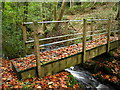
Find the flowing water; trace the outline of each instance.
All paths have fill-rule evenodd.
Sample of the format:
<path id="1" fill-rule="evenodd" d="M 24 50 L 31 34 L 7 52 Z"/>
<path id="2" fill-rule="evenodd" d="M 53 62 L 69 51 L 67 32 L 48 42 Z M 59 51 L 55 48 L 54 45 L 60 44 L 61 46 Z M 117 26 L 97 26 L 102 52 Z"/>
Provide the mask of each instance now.
<path id="1" fill-rule="evenodd" d="M 76 65 L 76 66 L 65 69 L 65 71 L 66 71 L 70 72 L 73 76 L 79 83 L 81 85 L 85 88 L 83 89 L 88 89 L 89 88 L 91 90 L 91 89 L 94 90 L 115 90 L 112 86 L 108 85 L 106 85 L 102 84 L 92 77 L 92 74 L 90 72 L 86 71 L 82 68 L 80 66 Z"/>

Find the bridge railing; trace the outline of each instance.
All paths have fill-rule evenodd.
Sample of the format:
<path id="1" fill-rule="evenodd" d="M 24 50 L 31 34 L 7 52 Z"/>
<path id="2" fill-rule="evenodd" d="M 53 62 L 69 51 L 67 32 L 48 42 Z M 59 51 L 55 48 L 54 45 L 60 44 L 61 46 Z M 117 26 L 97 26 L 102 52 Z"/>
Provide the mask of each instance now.
<path id="1" fill-rule="evenodd" d="M 34 40 L 29 40 L 29 41 L 27 41 L 26 28 L 25 27 L 26 24 L 33 24 L 33 22 L 24 22 L 24 25 L 23 25 L 23 40 L 24 40 L 24 44 L 33 43 L 34 42 Z M 56 37 L 42 38 L 42 39 L 39 39 L 39 41 L 51 40 L 50 39 L 57 39 L 58 38 L 68 37 L 68 36 L 78 36 L 78 35 L 82 35 L 83 33 L 66 34 L 68 35 L 56 36 Z M 44 21 L 44 22 L 37 22 L 38 24 L 43 24 L 43 23 L 58 23 L 58 22 L 82 22 L 83 20 Z M 107 20 L 107 19 L 91 19 L 91 20 L 87 20 L 87 21 L 102 21 L 102 20 Z M 87 33 L 90 33 L 91 32 L 91 35 L 93 31 L 88 31 Z M 71 40 L 76 40 L 77 38 L 76 39 L 70 39 L 70 42 Z M 94 32 L 97 32 L 97 31 L 94 31 Z M 45 44 L 45 45 L 48 45 L 48 44 Z M 99 31 L 99 30 L 98 30 Z M 92 37 L 92 36 L 91 36 Z M 79 38 L 78 39 L 79 39 Z M 67 40 L 68 41 L 68 40 Z"/>
<path id="2" fill-rule="evenodd" d="M 34 43 L 36 58 L 36 64 L 38 68 L 38 72 L 40 76 L 41 71 L 40 73 L 41 69 L 40 71 L 41 67 L 40 60 L 40 47 L 48 46 L 52 45 L 66 42 L 75 40 L 80 39 L 82 39 L 82 46 L 83 44 L 82 48 L 83 56 L 82 62 L 84 62 L 86 57 L 86 42 L 89 42 L 91 40 L 97 40 L 97 38 L 93 39 L 93 36 L 97 36 L 99 35 L 106 34 L 107 40 L 107 52 L 109 52 L 110 42 L 110 36 L 111 32 L 116 32 L 120 30 L 116 30 L 112 31 L 110 30 L 111 28 L 111 20 L 107 19 L 92 19 L 88 20 L 85 19 L 81 20 L 70 20 L 56 21 L 52 21 L 36 22 L 24 22 L 23 25 L 23 40 L 25 51 L 26 49 L 26 45 L 30 43 Z M 59 22 L 83 22 L 83 32 L 79 33 L 70 34 L 58 36 L 46 38 L 39 39 L 38 36 L 38 24 L 51 23 L 57 23 Z M 93 28 L 93 23 L 94 25 L 93 21 L 107 21 L 107 28 L 102 30 L 96 30 L 96 32 Z M 28 42 L 27 38 L 27 34 L 26 27 L 27 24 L 31 24 L 33 25 L 33 29 L 34 33 L 33 32 L 34 40 L 29 40 Z M 78 36 L 78 37 L 67 39 L 59 41 L 49 43 L 45 44 L 43 44 L 39 45 L 39 42 L 47 40 L 50 40 L 58 38 L 68 37 L 69 36 Z M 91 31 L 88 31 L 87 28 L 87 22 L 91 22 Z M 87 37 L 90 37 L 90 40 L 87 41 Z M 103 38 L 105 37 L 100 37 Z M 91 34 L 88 34 L 89 33 Z M 95 34 L 96 33 L 98 34 Z"/>

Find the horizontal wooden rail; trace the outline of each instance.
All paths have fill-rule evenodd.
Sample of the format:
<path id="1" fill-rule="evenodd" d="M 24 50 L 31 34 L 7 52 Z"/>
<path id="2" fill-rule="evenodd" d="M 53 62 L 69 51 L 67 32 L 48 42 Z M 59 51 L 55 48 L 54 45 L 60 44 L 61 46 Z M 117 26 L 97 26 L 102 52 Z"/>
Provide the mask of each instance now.
<path id="1" fill-rule="evenodd" d="M 95 34 L 86 36 L 86 37 L 95 36 L 105 34 L 107 34 L 107 32 L 103 32 L 105 33 Z"/>
<path id="2" fill-rule="evenodd" d="M 96 40 L 98 40 L 104 38 L 108 38 L 105 36 L 103 37 L 99 37 L 101 38 L 93 39 L 85 42 L 90 42 Z"/>
<path id="3" fill-rule="evenodd" d="M 48 46 L 61 43 L 69 41 L 73 41 L 74 40 L 84 38 L 82 37 L 77 37 L 79 38 L 74 38 L 66 40 L 56 42 L 45 44 L 39 45 L 39 47 Z"/>
<path id="4" fill-rule="evenodd" d="M 50 21 L 38 22 L 38 24 L 43 23 L 52 23 L 65 22 L 80 22 L 84 20 L 64 20 L 62 21 Z M 33 24 L 33 22 L 24 22 L 24 24 Z"/>
<path id="5" fill-rule="evenodd" d="M 74 34 L 69 34 L 60 36 L 52 37 L 47 38 L 39 39 L 39 41 L 47 40 L 59 38 L 67 37 L 67 36 L 80 35 L 84 33 L 76 33 Z M 93 31 L 89 31 L 86 33 L 95 32 L 105 31 L 106 29 L 102 30 Z M 26 44 L 31 43 L 35 42 L 33 41 L 35 40 L 30 40 L 25 42 Z"/>
<path id="6" fill-rule="evenodd" d="M 120 30 L 113 30 L 110 32 L 119 32 Z"/>
<path id="7" fill-rule="evenodd" d="M 99 29 L 95 31 L 89 31 L 85 33 L 97 32 L 101 32 L 106 30 L 108 29 L 99 30 Z"/>
<path id="8" fill-rule="evenodd" d="M 49 21 L 37 22 L 38 24 L 43 23 L 51 23 L 64 22 L 80 22 L 84 20 L 64 20 L 62 21 Z M 86 21 L 105 21 L 109 19 L 107 19 L 89 19 Z M 33 24 L 33 22 L 25 22 L 22 24 Z"/>
<path id="9" fill-rule="evenodd" d="M 39 47 L 48 46 L 61 43 L 69 41 L 77 40 L 78 39 L 82 39 L 84 37 L 77 37 L 79 38 L 74 38 L 61 41 L 51 43 L 39 45 Z M 107 32 L 103 32 L 105 33 L 96 34 L 85 36 L 87 37 L 100 35 L 105 34 L 107 34 Z"/>
<path id="10" fill-rule="evenodd" d="M 61 41 L 51 43 L 39 45 L 39 47 L 49 46 L 52 45 L 61 43 L 69 41 L 77 40 L 78 39 L 82 39 L 84 37 L 77 37 L 79 38 L 74 38 Z M 85 36 L 87 37 L 100 35 L 105 34 L 107 34 L 107 32 L 104 33 L 96 34 Z M 51 39 L 53 39 L 55 37 L 51 38 L 53 37 L 49 38 L 39 39 L 39 41 Z M 29 43 L 34 42 L 34 40 L 33 40 L 29 41 L 26 42 Z M 78 34 L 80 34 L 79 32 Z M 82 34 L 82 33 L 81 32 L 81 34 Z"/>
<path id="11" fill-rule="evenodd" d="M 87 43 L 92 41 L 104 38 L 108 38 L 105 36 L 103 37 L 102 37 L 95 39 L 87 41 L 86 40 Z M 60 47 L 56 49 L 51 49 L 53 50 L 57 50 L 62 48 L 66 48 L 68 46 L 63 46 L 65 47 Z M 73 45 L 69 45 L 72 46 L 77 45 L 75 44 L 71 44 Z M 79 43 L 77 44 L 81 44 L 83 43 Z M 81 47 L 80 49 L 82 49 Z"/>
<path id="12" fill-rule="evenodd" d="M 86 21 L 106 21 L 110 19 L 108 19 L 89 19 Z"/>
<path id="13" fill-rule="evenodd" d="M 52 39 L 61 38 L 69 36 L 77 35 L 84 34 L 82 33 L 78 33 L 74 34 L 69 34 L 60 36 L 52 37 L 47 38 L 39 39 L 39 41 L 48 40 Z M 34 40 L 30 40 L 25 42 L 27 45 L 27 43 L 31 43 L 35 41 Z"/>

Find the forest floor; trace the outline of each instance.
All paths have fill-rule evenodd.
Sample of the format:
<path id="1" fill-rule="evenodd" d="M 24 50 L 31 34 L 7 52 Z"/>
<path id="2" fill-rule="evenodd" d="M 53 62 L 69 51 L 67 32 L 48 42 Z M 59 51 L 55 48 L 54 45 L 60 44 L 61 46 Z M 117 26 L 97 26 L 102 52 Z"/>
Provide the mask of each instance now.
<path id="1" fill-rule="evenodd" d="M 108 19 L 115 20 L 117 13 L 117 11 L 113 10 L 113 6 L 115 6 L 115 3 L 107 3 L 109 4 L 101 5 L 95 5 L 95 7 L 96 8 L 92 9 L 89 8 L 84 11 L 76 11 L 78 10 L 72 12 L 76 14 L 73 15 L 70 15 L 66 13 L 66 18 L 69 20 L 75 20 L 90 19 Z M 74 28 L 75 28 L 77 32 L 81 32 L 82 30 L 82 23 L 80 26 L 80 22 L 77 23 L 76 21 L 75 23 L 73 22 L 72 24 Z M 100 24 L 97 20 L 97 22 L 94 23 L 94 27 L 95 25 L 99 26 Z M 86 30 L 90 30 L 90 25 L 87 25 L 88 29 Z M 103 22 L 104 24 L 104 21 L 100 21 L 102 22 L 101 25 Z M 114 22 L 115 24 L 115 21 Z"/>
<path id="2" fill-rule="evenodd" d="M 114 3 L 107 3 L 109 4 L 95 6 L 95 9 L 89 9 L 84 12 L 80 14 L 81 13 L 75 13 L 75 15 L 67 15 L 67 19 L 72 20 L 76 20 L 81 19 L 79 20 L 86 18 L 86 19 L 89 18 L 87 19 L 93 18 L 98 19 L 96 18 L 101 19 L 107 18 L 114 19 L 115 19 L 115 18 L 117 14 L 118 13 L 111 8 L 116 4 Z"/>
<path id="3" fill-rule="evenodd" d="M 63 71 L 65 72 L 61 72 L 57 74 L 48 76 L 42 78 L 38 78 L 36 77 L 30 78 L 23 80 L 18 80 L 16 73 L 15 74 L 12 68 L 12 65 L 10 60 L 2 59 L 2 63 L 0 63 L 1 68 L 0 66 L 1 71 L 0 71 L 2 75 L 2 82 L 0 82 L 0 86 L 2 85 L 1 89 L 2 88 L 3 89 L 7 88 L 5 89 L 16 88 L 36 88 L 49 89 L 53 88 L 56 89 L 60 89 L 62 90 L 64 88 L 70 89 L 71 90 L 73 88 L 77 88 L 81 89 L 79 85 L 74 81 L 71 81 L 76 83 L 71 83 L 70 77 L 71 78 L 75 79 L 72 77 L 71 77 L 70 73 Z"/>

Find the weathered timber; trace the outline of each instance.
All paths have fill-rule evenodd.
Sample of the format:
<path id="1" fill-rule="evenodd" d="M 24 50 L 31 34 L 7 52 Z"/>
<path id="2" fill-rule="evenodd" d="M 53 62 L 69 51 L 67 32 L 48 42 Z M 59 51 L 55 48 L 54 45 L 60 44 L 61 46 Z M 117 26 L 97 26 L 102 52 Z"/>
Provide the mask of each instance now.
<path id="1" fill-rule="evenodd" d="M 62 38 L 70 36 L 81 35 L 83 33 L 78 33 L 74 34 L 70 34 L 59 36 L 46 38 L 39 39 L 39 41 L 47 40 L 59 38 Z M 25 42 L 27 43 L 25 44 L 32 43 L 34 42 L 34 40 L 30 40 Z"/>
<path id="2" fill-rule="evenodd" d="M 26 27 L 23 23 L 22 27 L 23 37 L 23 46 L 25 51 L 25 55 L 27 51 L 26 48 L 26 43 L 25 43 L 27 39 L 27 36 Z"/>
<path id="3" fill-rule="evenodd" d="M 107 52 L 109 52 L 110 44 L 110 25 L 111 21 L 109 19 L 108 21 L 108 28 L 107 32 L 108 30 L 107 37 L 107 50 L 106 48 Z"/>
<path id="4" fill-rule="evenodd" d="M 39 24 L 42 23 L 51 23 L 64 22 L 80 22 L 84 20 L 63 20 L 61 21 L 48 21 L 38 22 Z M 107 21 L 109 19 L 89 19 L 86 21 Z M 33 24 L 33 22 L 24 22 L 24 24 Z"/>
<path id="5" fill-rule="evenodd" d="M 37 22 L 34 22 L 33 25 L 34 36 L 33 34 L 34 38 L 35 43 L 34 41 L 34 43 L 36 56 L 36 62 L 38 75 L 40 77 L 42 72 L 41 71 L 40 57 L 39 44 L 38 33 L 38 29 Z"/>
<path id="6" fill-rule="evenodd" d="M 68 22 L 65 22 L 64 25 L 65 25 L 65 29 L 62 31 L 64 34 L 68 34 Z M 62 38 L 66 40 L 67 39 L 69 39 L 69 37 L 64 37 L 66 38 Z M 63 44 L 68 45 L 69 45 L 69 42 L 67 42 Z"/>
<path id="7" fill-rule="evenodd" d="M 80 52 L 74 55 L 69 56 L 58 60 L 49 62 L 45 64 L 41 65 L 41 77 L 56 73 L 60 71 L 65 69 L 66 68 L 70 68 L 68 67 L 73 66 L 81 63 L 82 61 L 82 52 Z M 104 53 L 106 53 L 107 44 L 103 44 L 105 45 L 101 45 L 97 47 L 87 50 L 86 51 L 86 60 L 90 60 L 88 59 L 93 58 Z M 16 70 L 18 69 L 14 66 L 13 62 L 12 65 L 13 63 L 13 68 L 17 74 L 18 78 L 20 79 L 24 79 L 29 78 L 33 76 L 37 76 L 37 71 L 36 73 L 37 67 L 33 67 L 23 71 Z M 120 40 L 116 40 L 118 41 L 114 41 L 110 42 L 110 47 L 109 49 L 110 51 L 119 47 L 120 45 Z"/>
<path id="8" fill-rule="evenodd" d="M 82 50 L 83 54 L 82 59 L 82 63 L 84 63 L 86 59 L 86 30 L 87 32 L 86 28 L 87 24 L 86 26 L 86 19 L 83 19 L 83 41 L 82 42 L 83 46 Z"/>

